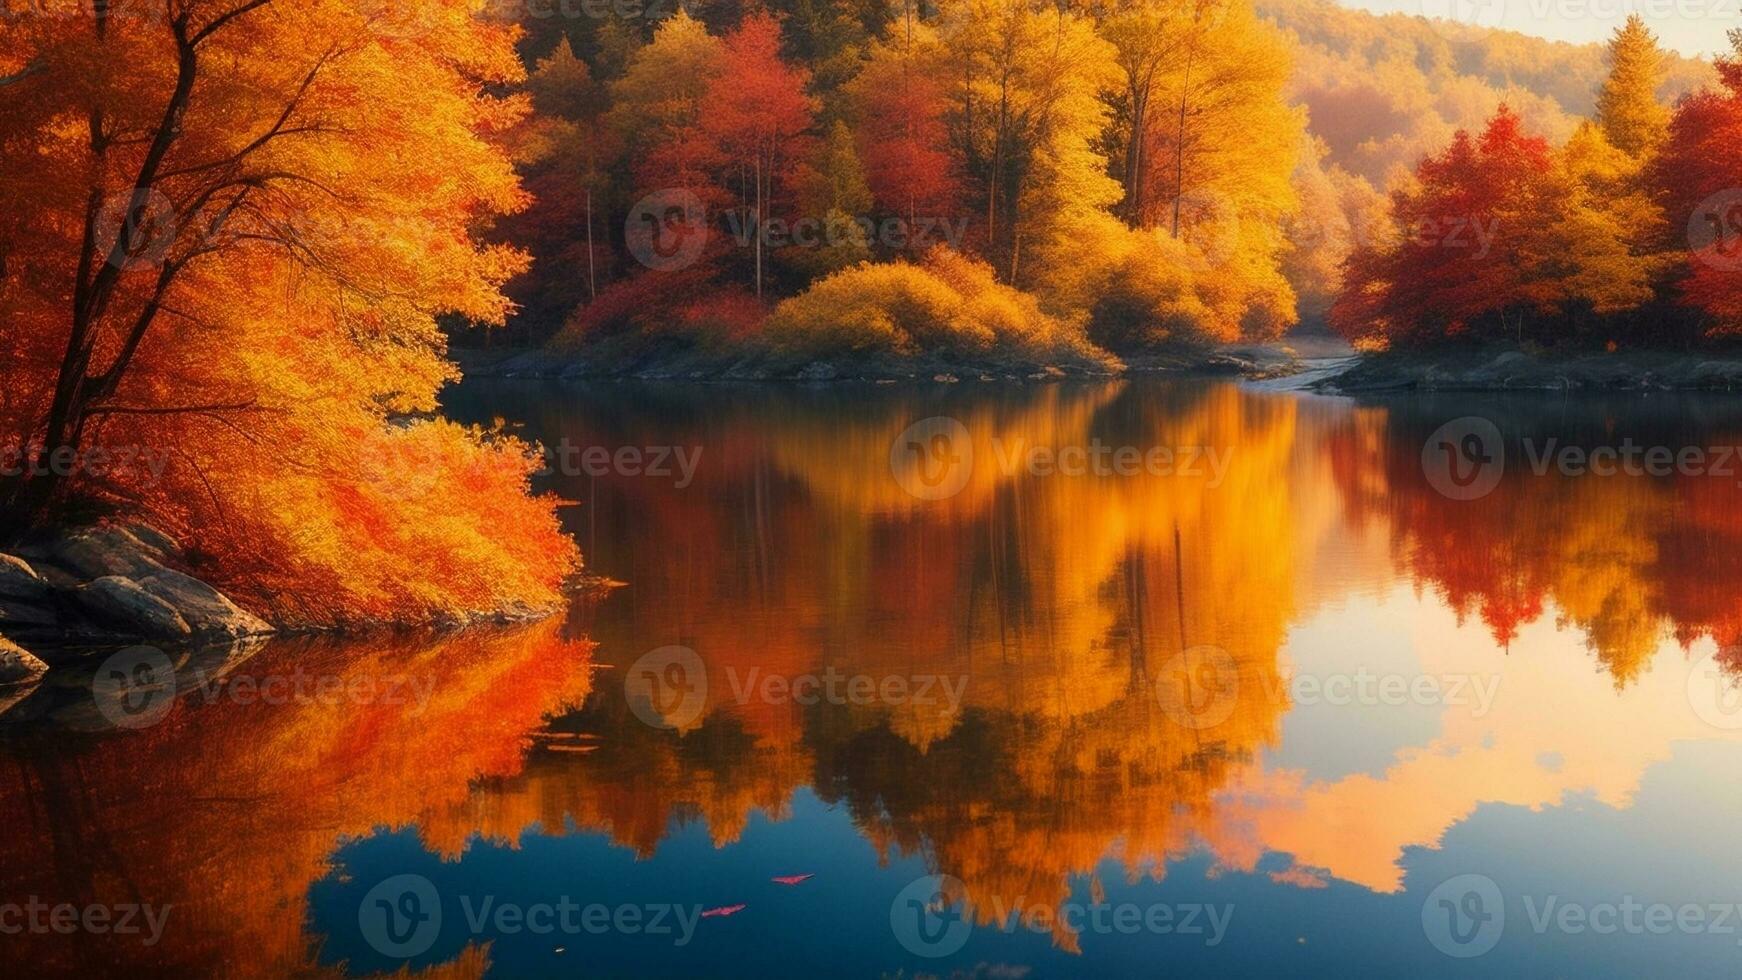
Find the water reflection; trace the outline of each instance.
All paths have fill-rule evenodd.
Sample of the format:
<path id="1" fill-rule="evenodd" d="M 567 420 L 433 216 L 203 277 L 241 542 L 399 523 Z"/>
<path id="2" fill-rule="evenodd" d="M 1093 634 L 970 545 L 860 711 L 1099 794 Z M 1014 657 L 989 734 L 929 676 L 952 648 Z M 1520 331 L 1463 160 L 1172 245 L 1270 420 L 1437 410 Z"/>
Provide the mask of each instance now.
<path id="1" fill-rule="evenodd" d="M 24 834 L 7 843 L 5 893 L 149 894 L 188 910 L 145 963 L 178 970 L 277 973 L 292 965 L 358 974 L 399 968 L 357 936 L 357 899 L 380 874 L 402 871 L 405 829 L 445 887 L 511 891 L 555 872 L 599 892 L 662 885 L 723 906 L 769 875 L 799 871 L 856 883 L 833 904 L 805 903 L 777 926 L 750 911 L 708 923 L 695 951 L 598 952 L 585 966 L 651 976 L 790 945 L 784 972 L 814 974 L 847 948 L 892 971 L 916 962 L 888 935 L 888 899 L 919 870 L 946 874 L 976 923 L 1197 875 L 1199 890 L 1236 878 L 1302 896 L 1338 929 L 1372 931 L 1376 907 L 1409 909 L 1384 952 L 1398 968 L 1445 969 L 1416 922 L 1435 852 L 1498 806 L 1540 813 L 1584 800 L 1622 811 L 1685 741 L 1729 742 L 1735 731 L 1693 697 L 1704 661 L 1732 664 L 1742 603 L 1736 477 L 1576 477 L 1527 465 L 1538 442 L 1711 446 L 1742 441 L 1742 404 L 1714 397 L 1643 401 L 1427 399 L 1365 405 L 1215 384 L 1111 384 L 982 390 L 472 387 L 455 398 L 461 412 L 518 419 L 551 447 L 701 451 L 688 478 L 571 466 L 550 478 L 594 572 L 627 583 L 602 601 L 578 601 L 567 623 L 516 635 L 329 651 L 332 674 L 384 676 L 414 663 L 442 680 L 425 711 L 207 704 L 125 737 L 69 737 L 54 711 L 21 706 L 0 804 Z M 1476 414 L 1499 422 L 1510 466 L 1487 497 L 1459 502 L 1435 490 L 1422 468 L 1423 443 L 1447 420 Z M 412 969 L 535 975 L 556 968 L 550 941 L 446 934 Z M 916 494 L 901 443 L 916 421 L 942 418 L 959 425 L 940 457 L 921 439 L 913 466 L 969 458 L 948 495 Z M 1038 915 L 1046 946 L 998 953 L 1030 965 L 1061 954 L 1114 965 L 1110 941 Z M 1337 704 L 1322 682 L 1365 675 L 1434 684 L 1430 697 Z M 1059 473 L 1067 449 L 1097 450 L 1166 451 L 1170 466 Z M 1235 935 L 1216 967 L 1245 972 L 1340 948 L 1255 953 Z M 278 643 L 233 670 L 291 669 L 317 652 Z M 548 838 L 601 841 L 606 850 L 521 852 Z M 61 964 L 117 947 L 40 943 Z M 672 647 L 695 660 L 647 670 L 644 655 Z M 590 636 L 600 670 L 590 687 L 586 649 L 562 635 Z M 811 950 L 794 932 L 825 936 L 835 951 Z"/>

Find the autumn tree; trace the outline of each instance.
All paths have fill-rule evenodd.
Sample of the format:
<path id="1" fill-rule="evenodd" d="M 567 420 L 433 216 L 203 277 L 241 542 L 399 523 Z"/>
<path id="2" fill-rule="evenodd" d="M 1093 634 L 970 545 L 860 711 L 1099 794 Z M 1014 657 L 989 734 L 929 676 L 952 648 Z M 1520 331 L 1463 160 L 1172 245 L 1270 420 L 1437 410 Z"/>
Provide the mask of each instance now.
<path id="1" fill-rule="evenodd" d="M 538 204 L 499 223 L 497 231 L 502 240 L 516 243 L 531 252 L 532 268 L 508 288 L 520 308 L 519 322 L 530 324 L 534 337 L 543 334 L 577 305 L 595 299 L 601 286 L 611 281 L 615 267 L 611 218 L 619 212 L 618 192 L 632 189 L 617 186 L 612 179 L 617 153 L 617 132 L 606 121 L 609 90 L 595 79 L 586 63 L 574 56 L 565 42 L 538 63 L 527 81 L 535 112 L 519 134 L 519 155 L 526 188 Z"/>
<path id="2" fill-rule="evenodd" d="M 1652 154 L 1666 140 L 1670 115 L 1667 107 L 1658 102 L 1656 93 L 1664 74 L 1664 55 L 1654 35 L 1637 13 L 1630 15 L 1624 26 L 1617 29 L 1608 46 L 1609 73 L 1600 90 L 1597 102 L 1597 120 L 1609 143 L 1630 156 L 1641 158 Z"/>
<path id="3" fill-rule="evenodd" d="M 622 170 L 630 172 L 639 191 L 698 185 L 707 180 L 707 149 L 697 137 L 705 99 L 713 81 L 724 69 L 724 50 L 720 39 L 709 34 L 705 26 L 682 10 L 659 24 L 652 41 L 630 55 L 624 75 L 610 85 L 611 105 L 607 118 L 621 140 Z"/>
<path id="4" fill-rule="evenodd" d="M 898 21 L 891 25 L 889 38 L 872 43 L 866 61 L 851 86 L 855 132 L 867 182 L 880 209 L 907 219 L 910 228 L 918 225 L 921 216 L 937 219 L 957 217 L 960 191 L 949 149 L 943 69 L 943 50 L 934 29 L 920 20 L 913 0 L 908 0 Z"/>
<path id="5" fill-rule="evenodd" d="M 1421 161 L 1414 186 L 1395 192 L 1392 205 L 1393 240 L 1363 244 L 1350 257 L 1345 268 L 1345 291 L 1331 309 L 1332 324 L 1352 339 L 1424 341 L 1463 334 L 1497 321 L 1518 331 L 1537 296 L 1531 291 L 1530 230 L 1543 227 L 1555 191 L 1551 179 L 1555 158 L 1546 140 L 1526 133 L 1521 119 L 1503 105 L 1478 138 L 1460 130 L 1446 151 Z"/>
<path id="6" fill-rule="evenodd" d="M 746 16 L 739 26 L 723 39 L 720 72 L 711 79 L 702 98 L 695 136 L 707 149 L 722 183 L 737 194 L 744 230 L 753 240 L 755 293 L 760 299 L 763 289 L 767 224 L 773 204 L 790 192 L 795 169 L 811 151 L 813 140 L 806 135 L 818 106 L 805 90 L 810 78 L 807 70 L 788 65 L 780 56 L 781 25 L 767 12 L 759 11 Z"/>
<path id="7" fill-rule="evenodd" d="M 1680 283 L 1682 301 L 1709 318 L 1709 331 L 1722 334 L 1742 334 L 1742 191 L 1742 89 L 1742 29 L 1730 32 L 1731 53 L 1716 60 L 1722 87 L 1691 95 L 1678 104 L 1671 123 L 1669 139 L 1655 169 L 1655 185 L 1663 196 L 1670 227 L 1686 247 L 1688 258 Z"/>
<path id="8" fill-rule="evenodd" d="M 1657 278 L 1667 265 L 1667 258 L 1656 246 L 1661 237 L 1662 209 L 1640 188 L 1640 159 L 1611 144 L 1600 127 L 1587 123 L 1558 151 L 1541 222 L 1516 231 L 1526 239 L 1526 265 L 1530 293 L 1538 308 L 1578 319 L 1584 313 L 1607 315 L 1634 310 L 1654 298 Z"/>
<path id="9" fill-rule="evenodd" d="M 437 315 L 501 324 L 509 308 L 500 286 L 525 265 L 518 251 L 475 241 L 478 224 L 525 205 L 502 136 L 526 111 L 525 97 L 494 95 L 522 79 L 512 27 L 476 17 L 466 0 L 362 8 L 337 0 L 172 0 L 147 17 L 110 9 L 0 20 L 0 320 L 3 429 L 37 461 L 6 489 L 12 506 L 39 514 L 81 499 L 132 509 L 183 529 L 253 595 L 274 596 L 274 581 L 304 597 L 306 617 L 427 616 L 443 609 L 483 609 L 516 598 L 551 604 L 574 555 L 545 504 L 524 495 L 532 462 L 513 440 L 491 441 L 439 420 L 389 426 L 389 415 L 433 414 L 439 388 L 453 377 Z M 176 462 L 159 477 L 48 464 L 116 445 L 157 448 Z"/>
<path id="10" fill-rule="evenodd" d="M 1030 0 L 954 0 L 942 8 L 941 21 L 951 107 L 947 123 L 961 173 L 969 181 L 985 217 L 984 237 L 989 260 L 1008 281 L 1020 281 L 1024 244 L 1043 244 L 1078 217 L 1104 209 L 1117 199 L 1118 186 L 1105 175 L 1105 160 L 1091 147 L 1106 119 L 1099 93 L 1112 82 L 1112 51 L 1085 16 Z"/>

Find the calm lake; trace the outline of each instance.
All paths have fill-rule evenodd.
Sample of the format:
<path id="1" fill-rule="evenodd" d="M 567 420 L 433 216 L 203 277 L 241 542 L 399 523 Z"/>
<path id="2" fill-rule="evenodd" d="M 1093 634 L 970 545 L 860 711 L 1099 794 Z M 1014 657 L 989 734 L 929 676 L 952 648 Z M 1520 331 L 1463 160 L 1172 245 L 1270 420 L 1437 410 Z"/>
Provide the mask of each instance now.
<path id="1" fill-rule="evenodd" d="M 1742 774 L 1742 458 L 1742 399 L 1719 396 L 1418 396 L 1355 401 L 1213 380 L 802 389 L 473 382 L 448 394 L 449 414 L 485 424 L 500 417 L 550 450 L 552 490 L 594 573 L 622 585 L 576 598 L 566 621 L 438 638 L 272 642 L 257 650 L 165 651 L 148 690 L 119 684 L 106 650 L 0 714 L 0 951 L 30 972 L 222 975 L 737 977 L 1305 975 L 1735 975 L 1742 955 Z M 60 935 L 54 921 L 137 904 L 137 930 Z"/>

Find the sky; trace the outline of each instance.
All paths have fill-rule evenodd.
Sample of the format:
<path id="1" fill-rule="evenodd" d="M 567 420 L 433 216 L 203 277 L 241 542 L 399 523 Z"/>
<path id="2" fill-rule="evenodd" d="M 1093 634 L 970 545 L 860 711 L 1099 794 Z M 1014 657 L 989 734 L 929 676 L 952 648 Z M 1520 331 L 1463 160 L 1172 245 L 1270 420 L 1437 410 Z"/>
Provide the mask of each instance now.
<path id="1" fill-rule="evenodd" d="M 1641 14 L 1666 48 L 1690 55 L 1707 55 L 1729 50 L 1725 31 L 1742 26 L 1742 0 L 1339 0 L 1346 6 L 1384 13 L 1401 13 L 1454 20 L 1477 25 L 1504 28 L 1555 40 L 1582 43 L 1603 41 L 1632 13 Z"/>

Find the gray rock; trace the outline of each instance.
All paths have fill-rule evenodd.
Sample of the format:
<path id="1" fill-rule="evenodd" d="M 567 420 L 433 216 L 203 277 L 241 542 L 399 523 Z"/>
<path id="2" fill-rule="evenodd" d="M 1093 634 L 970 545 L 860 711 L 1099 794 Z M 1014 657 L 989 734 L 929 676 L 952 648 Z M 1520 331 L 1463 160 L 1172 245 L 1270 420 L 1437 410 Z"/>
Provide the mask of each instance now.
<path id="1" fill-rule="evenodd" d="M 75 595 L 83 607 L 97 620 L 125 634 L 146 637 L 183 637 L 191 635 L 193 630 L 173 605 L 146 590 L 137 582 L 122 576 L 111 575 L 100 577 L 76 590 Z"/>
<path id="2" fill-rule="evenodd" d="M 145 546 L 155 551 L 159 560 L 181 556 L 185 553 L 180 542 L 151 525 L 140 522 L 132 522 L 122 526 L 123 530 Z"/>
<path id="3" fill-rule="evenodd" d="M 194 633 L 204 636 L 221 636 L 234 639 L 268 634 L 274 631 L 267 623 L 243 609 L 207 583 L 173 570 L 164 569 L 139 579 L 137 583 L 144 591 L 166 603 L 176 611 Z"/>
<path id="4" fill-rule="evenodd" d="M 24 560 L 11 555 L 0 553 L 0 598 L 16 599 L 31 602 L 45 600 L 52 591 L 52 587 Z"/>
<path id="5" fill-rule="evenodd" d="M 49 549 L 52 561 L 88 580 L 114 576 L 134 578 L 162 571 L 161 553 L 142 542 L 131 533 L 119 527 L 105 526 L 77 531 L 58 541 Z"/>
<path id="6" fill-rule="evenodd" d="M 9 686 L 32 683 L 39 679 L 49 669 L 45 663 L 27 651 L 8 640 L 4 636 L 0 636 L 0 686 Z"/>

